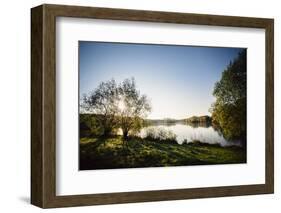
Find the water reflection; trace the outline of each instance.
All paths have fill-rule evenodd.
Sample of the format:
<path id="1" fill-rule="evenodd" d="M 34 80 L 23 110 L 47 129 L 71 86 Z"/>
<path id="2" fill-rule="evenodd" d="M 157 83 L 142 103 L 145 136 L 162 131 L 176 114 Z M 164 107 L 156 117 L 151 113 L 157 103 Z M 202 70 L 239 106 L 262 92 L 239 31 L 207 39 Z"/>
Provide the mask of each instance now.
<path id="1" fill-rule="evenodd" d="M 220 144 L 221 146 L 240 145 L 240 141 L 229 141 L 225 139 L 222 135 L 211 126 L 207 124 L 205 126 L 201 123 L 196 123 L 185 125 L 187 124 L 178 123 L 177 124 L 161 125 L 156 125 L 145 127 L 141 130 L 140 135 L 141 137 L 145 136 L 146 131 L 150 128 L 162 128 L 166 130 L 172 131 L 176 136 L 177 142 L 182 145 L 183 141 L 191 142 L 194 141 L 199 141 L 204 143 L 215 144 Z"/>

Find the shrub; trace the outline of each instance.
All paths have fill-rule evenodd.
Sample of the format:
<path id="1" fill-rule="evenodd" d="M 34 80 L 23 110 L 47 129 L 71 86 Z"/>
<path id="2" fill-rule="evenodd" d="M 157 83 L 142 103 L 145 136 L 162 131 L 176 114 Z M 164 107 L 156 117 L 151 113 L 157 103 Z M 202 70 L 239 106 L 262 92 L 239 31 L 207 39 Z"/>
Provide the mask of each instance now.
<path id="1" fill-rule="evenodd" d="M 184 139 L 182 143 L 182 145 L 187 145 L 188 143 L 187 139 Z"/>
<path id="2" fill-rule="evenodd" d="M 163 143 L 172 143 L 177 144 L 176 136 L 171 130 L 167 130 L 163 128 L 159 127 L 149 127 L 148 129 L 147 127 L 145 134 L 143 138 L 151 141 L 155 141 Z"/>

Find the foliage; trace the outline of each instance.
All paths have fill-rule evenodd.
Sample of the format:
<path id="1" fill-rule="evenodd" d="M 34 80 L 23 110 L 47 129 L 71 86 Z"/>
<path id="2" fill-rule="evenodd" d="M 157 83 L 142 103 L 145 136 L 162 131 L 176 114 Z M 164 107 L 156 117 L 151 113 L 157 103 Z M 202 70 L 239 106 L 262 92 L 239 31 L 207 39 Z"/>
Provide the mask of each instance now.
<path id="1" fill-rule="evenodd" d="M 110 135 L 118 130 L 118 128 L 122 129 L 123 136 L 126 140 L 129 134 L 135 134 L 140 130 L 144 124 L 144 120 L 143 119 L 151 109 L 150 103 L 145 95 L 141 95 L 139 91 L 136 88 L 135 80 L 133 79 L 126 79 L 118 85 L 117 84 L 114 79 L 100 83 L 98 87 L 88 95 L 83 96 L 81 107 L 84 114 L 91 114 L 96 116 L 82 116 L 80 123 L 80 128 L 84 132 L 90 132 L 94 135 L 101 135 L 106 136 Z"/>
<path id="2" fill-rule="evenodd" d="M 147 113 L 151 111 L 151 107 L 149 102 L 146 96 L 145 95 L 141 95 L 140 93 L 136 88 L 136 86 L 134 78 L 130 79 L 125 79 L 119 86 L 119 96 L 120 94 L 119 110 L 118 114 L 119 118 L 119 123 L 120 127 L 122 130 L 124 138 L 127 139 L 129 132 L 129 131 L 134 132 L 138 132 L 141 128 L 143 125 L 143 118 L 147 116 Z"/>
<path id="3" fill-rule="evenodd" d="M 146 129 L 144 137 L 145 139 L 153 141 L 158 141 L 164 143 L 164 142 L 173 143 L 177 144 L 176 137 L 176 136 L 171 130 L 167 130 L 163 128 L 159 127 L 150 127 Z"/>
<path id="4" fill-rule="evenodd" d="M 211 123 L 212 118 L 210 116 L 206 115 L 204 116 L 193 116 L 189 118 L 183 120 L 187 123 L 207 123 L 205 124 Z"/>
<path id="5" fill-rule="evenodd" d="M 118 102 L 119 98 L 118 93 L 118 88 L 116 83 L 114 79 L 111 80 L 106 82 L 104 82 L 100 83 L 98 87 L 88 95 L 84 95 L 82 102 L 82 106 L 81 106 L 83 110 L 89 113 L 93 113 L 99 115 L 101 115 L 96 117 L 96 122 L 102 130 L 104 136 L 110 135 L 116 127 L 118 123 L 117 118 L 116 120 L 116 115 L 118 111 Z"/>
<path id="6" fill-rule="evenodd" d="M 213 94 L 216 98 L 216 102 L 213 104 L 211 109 L 213 122 L 222 132 L 225 137 L 230 140 L 239 139 L 245 140 L 246 136 L 246 50 L 241 51 L 236 59 L 228 65 L 227 69 L 223 71 L 221 79 L 215 85 L 214 89 Z"/>
<path id="7" fill-rule="evenodd" d="M 104 118 L 102 118 L 102 115 L 98 115 L 94 114 L 85 113 L 79 115 L 80 129 L 80 135 L 81 139 L 83 137 L 97 136 L 101 136 L 104 135 L 104 129 L 102 125 L 100 124 L 101 122 Z M 115 134 L 117 130 L 113 129 L 111 130 L 111 134 Z"/>

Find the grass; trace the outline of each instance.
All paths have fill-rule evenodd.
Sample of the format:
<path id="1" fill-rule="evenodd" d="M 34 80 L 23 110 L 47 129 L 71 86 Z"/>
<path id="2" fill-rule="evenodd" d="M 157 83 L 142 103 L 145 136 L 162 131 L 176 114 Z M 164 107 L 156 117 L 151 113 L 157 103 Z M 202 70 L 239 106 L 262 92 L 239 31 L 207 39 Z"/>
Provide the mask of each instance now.
<path id="1" fill-rule="evenodd" d="M 125 168 L 159 167 L 166 166 L 206 165 L 213 164 L 223 164 L 246 163 L 246 150 L 240 147 L 222 147 L 217 144 L 212 145 L 198 142 L 198 141 L 191 143 L 180 145 L 181 144 L 170 143 L 166 141 L 152 141 L 136 137 L 128 139 L 125 143 L 120 135 L 115 137 L 105 138 L 80 138 L 80 170 L 102 169 Z"/>

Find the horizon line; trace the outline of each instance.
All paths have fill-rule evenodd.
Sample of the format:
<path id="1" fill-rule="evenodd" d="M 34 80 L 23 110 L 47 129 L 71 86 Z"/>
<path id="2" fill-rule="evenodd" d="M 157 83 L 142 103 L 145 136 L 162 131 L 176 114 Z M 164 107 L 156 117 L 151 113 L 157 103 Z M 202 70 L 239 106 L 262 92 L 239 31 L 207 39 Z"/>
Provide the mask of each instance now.
<path id="1" fill-rule="evenodd" d="M 181 118 L 167 117 L 155 118 L 151 118 L 147 117 L 142 119 L 157 120 L 166 120 L 170 119 L 175 120 L 181 120 L 190 118 L 195 117 L 202 117 L 206 116 L 211 117 L 213 116 L 206 114 L 202 114 L 204 115 L 194 115 L 188 116 Z M 79 110 L 79 114 L 96 114 L 97 116 L 97 113 L 84 112 L 80 112 Z"/>

